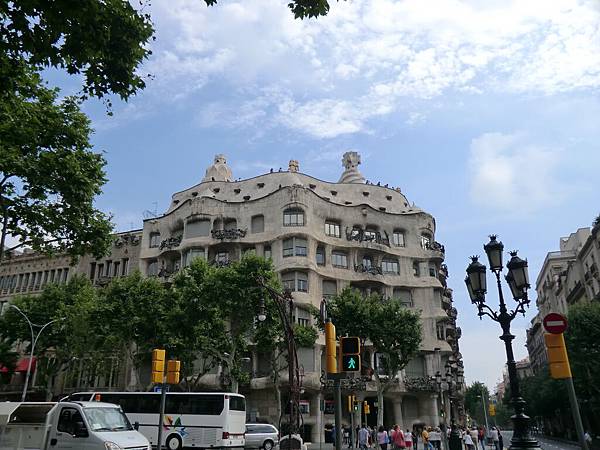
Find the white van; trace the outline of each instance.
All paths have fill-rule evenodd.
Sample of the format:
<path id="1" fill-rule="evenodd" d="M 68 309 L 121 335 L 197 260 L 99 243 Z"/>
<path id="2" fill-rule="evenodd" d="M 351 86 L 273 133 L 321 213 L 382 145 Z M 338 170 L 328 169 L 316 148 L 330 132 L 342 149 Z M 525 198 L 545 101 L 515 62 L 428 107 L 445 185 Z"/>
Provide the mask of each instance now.
<path id="1" fill-rule="evenodd" d="M 119 406 L 101 402 L 72 402 L 50 403 L 15 402 L 0 403 L 0 450 L 59 450 L 63 449 L 84 450 L 152 450 L 149 442 L 142 434 L 133 429 L 129 421 Z"/>

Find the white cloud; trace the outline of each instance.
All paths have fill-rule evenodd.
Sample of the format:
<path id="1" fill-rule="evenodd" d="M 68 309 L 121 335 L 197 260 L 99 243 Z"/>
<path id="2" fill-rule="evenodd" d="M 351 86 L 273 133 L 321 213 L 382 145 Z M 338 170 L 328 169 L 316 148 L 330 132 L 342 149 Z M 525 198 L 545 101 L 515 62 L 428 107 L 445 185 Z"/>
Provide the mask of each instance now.
<path id="1" fill-rule="evenodd" d="M 528 142 L 526 135 L 518 134 L 486 133 L 472 140 L 470 148 L 469 168 L 470 194 L 473 201 L 485 208 L 525 212 L 559 204 L 566 194 L 566 188 L 559 179 L 558 170 L 562 156 L 562 150 L 544 147 Z"/>
<path id="2" fill-rule="evenodd" d="M 398 111 L 408 115 L 414 112 L 408 104 L 411 99 L 432 99 L 453 91 L 478 93 L 493 92 L 547 95 L 573 90 L 596 89 L 600 87 L 600 11 L 593 0 L 578 0 L 482 2 L 463 0 L 358 0 L 333 3 L 329 16 L 313 20 L 294 20 L 284 0 L 231 0 L 210 8 L 199 0 L 173 0 L 155 4 L 153 14 L 158 30 L 158 38 L 148 69 L 157 76 L 152 86 L 163 101 L 172 101 L 200 93 L 211 93 L 216 86 L 223 93 L 208 105 L 199 102 L 200 121 L 223 107 L 256 106 L 259 114 L 242 111 L 239 126 L 267 123 L 285 126 L 319 138 L 327 138 L 369 130 L 369 119 Z M 265 95 L 265 90 L 285 93 L 285 97 Z"/>

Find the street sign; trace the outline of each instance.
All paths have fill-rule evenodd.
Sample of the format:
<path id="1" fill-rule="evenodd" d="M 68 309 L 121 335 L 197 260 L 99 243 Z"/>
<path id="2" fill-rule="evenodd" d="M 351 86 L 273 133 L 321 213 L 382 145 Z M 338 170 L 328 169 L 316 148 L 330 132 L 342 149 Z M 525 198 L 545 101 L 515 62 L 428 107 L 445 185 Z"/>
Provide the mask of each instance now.
<path id="1" fill-rule="evenodd" d="M 566 317 L 560 314 L 556 313 L 549 313 L 544 317 L 543 322 L 544 329 L 549 333 L 554 334 L 562 334 L 567 328 L 567 321 Z"/>
<path id="2" fill-rule="evenodd" d="M 361 366 L 360 355 L 343 355 L 342 362 L 342 366 L 343 364 L 342 370 L 346 372 L 351 372 L 360 371 Z"/>

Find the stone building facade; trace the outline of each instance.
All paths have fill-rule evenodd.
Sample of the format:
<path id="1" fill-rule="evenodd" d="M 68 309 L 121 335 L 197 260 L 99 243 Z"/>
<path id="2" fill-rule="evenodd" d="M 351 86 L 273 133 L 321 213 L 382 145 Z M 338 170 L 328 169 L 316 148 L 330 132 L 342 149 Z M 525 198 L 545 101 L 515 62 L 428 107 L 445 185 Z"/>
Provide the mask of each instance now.
<path id="1" fill-rule="evenodd" d="M 582 302 L 600 300 L 600 274 L 598 270 L 598 263 L 600 256 L 600 224 L 590 228 L 581 228 L 568 236 L 560 238 L 560 250 L 548 253 L 536 280 L 537 306 L 538 312 L 531 322 L 531 326 L 527 331 L 527 346 L 533 372 L 537 373 L 547 366 L 547 357 L 543 338 L 544 330 L 542 324 L 543 319 L 549 312 L 557 312 L 566 315 L 570 306 Z"/>
<path id="2" fill-rule="evenodd" d="M 420 311 L 423 325 L 423 339 L 419 355 L 405 368 L 398 383 L 385 397 L 386 425 L 398 423 L 406 428 L 418 423 L 439 424 L 442 405 L 432 378 L 451 357 L 462 365 L 458 344 L 461 331 L 456 326 L 457 312 L 452 303 L 452 292 L 446 283 L 448 272 L 444 262 L 445 247 L 435 241 L 436 225 L 434 217 L 410 203 L 400 189 L 366 183 L 359 170 L 360 155 L 349 151 L 342 159 L 344 170 L 338 182 L 326 182 L 299 172 L 299 161 L 291 160 L 287 171 L 274 171 L 245 180 L 235 181 L 223 155 L 218 155 L 199 184 L 174 194 L 166 213 L 144 221 L 143 229 L 117 235 L 110 255 L 101 261 L 83 257 L 74 268 L 65 260 L 60 262 L 69 270 L 61 272 L 63 280 L 75 273 L 87 274 L 98 285 L 137 268 L 146 276 L 156 276 L 166 280 L 199 256 L 216 265 L 225 265 L 250 251 L 272 260 L 285 288 L 292 291 L 295 306 L 294 321 L 309 326 L 313 321 L 308 308 L 350 286 L 366 294 L 377 292 L 390 301 L 399 301 L 408 308 Z M 299 350 L 299 361 L 303 372 L 302 401 L 305 440 L 320 441 L 324 424 L 333 422 L 332 394 L 320 384 L 324 366 L 324 341 L 322 335 L 313 348 Z M 8 301 L 13 294 L 41 289 L 60 260 L 19 254 L 0 266 L 0 301 Z M 252 382 L 245 389 L 249 418 L 278 422 L 273 386 L 268 375 L 268 358 L 254 348 L 251 357 Z M 375 411 L 376 389 L 367 369 L 363 374 L 364 388 L 356 397 L 371 403 L 371 411 Z M 368 367 L 377 370 L 378 355 L 366 347 L 362 359 Z M 206 377 L 207 388 L 226 389 L 217 373 Z M 25 280 L 26 270 L 35 274 L 34 290 L 21 288 L 32 283 Z"/>

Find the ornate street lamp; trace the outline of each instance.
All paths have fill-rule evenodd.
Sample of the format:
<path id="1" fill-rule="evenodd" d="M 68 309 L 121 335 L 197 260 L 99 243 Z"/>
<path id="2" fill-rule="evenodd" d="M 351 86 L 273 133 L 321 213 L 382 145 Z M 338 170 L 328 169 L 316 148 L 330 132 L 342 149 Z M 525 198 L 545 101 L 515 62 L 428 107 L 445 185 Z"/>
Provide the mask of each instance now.
<path id="1" fill-rule="evenodd" d="M 486 266 L 480 263 L 477 256 L 470 257 L 472 261 L 466 269 L 467 275 L 465 281 L 471 302 L 478 307 L 478 316 L 482 319 L 484 315 L 499 323 L 504 333 L 499 338 L 504 341 L 507 359 L 507 363 L 511 393 L 511 400 L 515 413 L 511 418 L 514 426 L 514 431 L 511 441 L 510 450 L 525 449 L 540 449 L 539 443 L 531 434 L 529 426 L 530 418 L 524 413 L 525 402 L 520 393 L 515 360 L 512 346 L 512 342 L 515 336 L 511 334 L 510 327 L 512 320 L 520 313 L 525 314 L 525 308 L 530 302 L 527 296 L 527 291 L 530 287 L 526 261 L 518 257 L 516 251 L 510 252 L 511 258 L 507 265 L 508 272 L 505 278 L 516 303 L 515 309 L 509 311 L 504 300 L 501 282 L 501 274 L 503 269 L 502 254 L 504 247 L 502 242 L 497 241 L 497 235 L 491 235 L 488 243 L 483 246 L 488 257 L 490 269 L 496 277 L 499 299 L 499 310 L 495 311 L 485 303 L 485 296 L 487 291 L 486 276 Z"/>
<path id="2" fill-rule="evenodd" d="M 275 305 L 283 327 L 286 338 L 288 349 L 289 402 L 289 420 L 287 438 L 287 442 L 284 446 L 280 441 L 280 446 L 283 450 L 296 448 L 292 441 L 293 437 L 300 442 L 300 448 L 302 448 L 302 441 L 300 437 L 300 413 L 299 404 L 301 388 L 301 377 L 299 367 L 293 327 L 293 298 L 290 292 L 287 290 L 281 293 L 269 286 L 265 280 L 261 277 L 257 277 L 256 281 L 259 286 L 264 289 Z M 257 319 L 261 322 L 266 321 L 266 315 L 265 300 L 261 299 L 259 312 Z"/>

